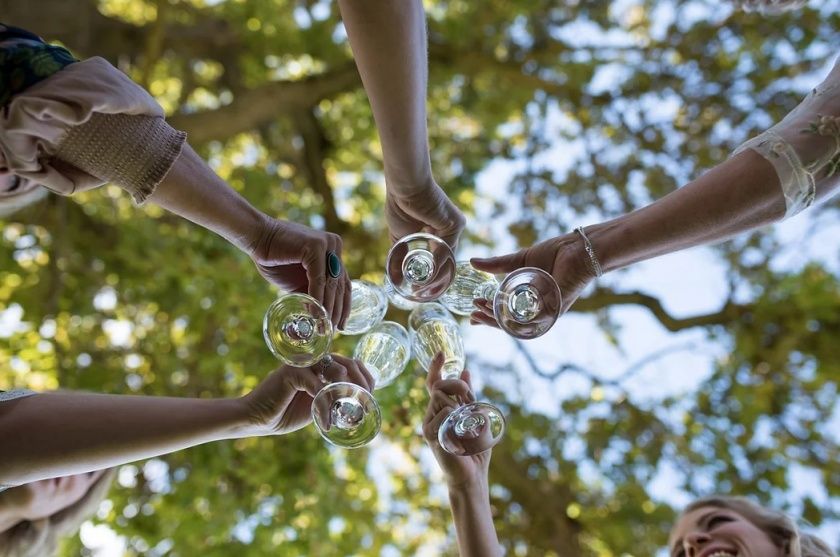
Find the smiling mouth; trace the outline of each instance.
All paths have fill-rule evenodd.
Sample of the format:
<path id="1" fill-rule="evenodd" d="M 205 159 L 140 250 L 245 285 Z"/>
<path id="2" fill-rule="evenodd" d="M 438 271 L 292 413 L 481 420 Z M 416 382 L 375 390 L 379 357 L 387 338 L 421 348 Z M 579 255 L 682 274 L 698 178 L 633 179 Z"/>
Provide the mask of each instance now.
<path id="1" fill-rule="evenodd" d="M 727 550 L 718 550 L 706 556 L 707 557 L 737 557 L 737 553 L 735 552 L 731 552 Z"/>

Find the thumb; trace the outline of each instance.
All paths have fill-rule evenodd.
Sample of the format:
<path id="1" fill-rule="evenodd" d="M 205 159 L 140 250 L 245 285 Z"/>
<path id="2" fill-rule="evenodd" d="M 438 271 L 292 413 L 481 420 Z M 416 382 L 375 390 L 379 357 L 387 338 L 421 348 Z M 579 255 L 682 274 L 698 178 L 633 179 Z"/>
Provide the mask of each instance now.
<path id="1" fill-rule="evenodd" d="M 524 260 L 525 250 L 521 250 L 511 254 L 501 256 L 486 258 L 473 258 L 469 261 L 473 267 L 479 270 L 495 274 L 499 274 L 508 273 L 516 269 L 524 266 Z"/>

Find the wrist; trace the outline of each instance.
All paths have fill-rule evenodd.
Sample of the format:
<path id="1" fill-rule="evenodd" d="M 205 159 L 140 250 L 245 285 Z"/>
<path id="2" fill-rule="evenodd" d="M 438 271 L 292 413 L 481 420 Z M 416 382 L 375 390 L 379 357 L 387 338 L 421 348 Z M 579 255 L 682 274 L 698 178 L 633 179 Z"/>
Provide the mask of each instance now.
<path id="1" fill-rule="evenodd" d="M 585 234 L 589 241 L 592 252 L 599 265 L 602 275 L 625 265 L 627 247 L 633 245 L 630 233 L 619 218 L 614 220 L 585 227 Z M 581 236 L 580 247 L 581 256 L 587 263 L 587 267 L 592 274 L 592 279 L 597 277 L 589 253 Z M 615 241 L 616 236 L 623 239 L 620 241 Z"/>
<path id="2" fill-rule="evenodd" d="M 386 194 L 399 200 L 406 199 L 410 199 L 416 196 L 425 194 L 431 190 L 439 187 L 432 176 L 431 167 L 426 170 L 412 173 L 404 172 L 385 171 L 386 180 Z"/>
<path id="3" fill-rule="evenodd" d="M 236 439 L 260 435 L 262 434 L 259 424 L 256 423 L 252 417 L 252 409 L 247 395 L 242 397 L 230 399 L 220 399 L 215 401 L 219 407 L 220 413 L 226 417 L 223 435 L 225 439 Z"/>
<path id="4" fill-rule="evenodd" d="M 447 480 L 447 486 L 450 496 L 456 496 L 464 498 L 471 498 L 485 496 L 489 497 L 489 480 L 485 471 L 483 474 L 473 478 L 463 479 L 456 481 L 451 478 Z"/>
<path id="5" fill-rule="evenodd" d="M 240 249 L 255 261 L 260 262 L 266 258 L 272 244 L 281 233 L 281 225 L 279 221 L 268 216 L 258 211 L 254 218 L 254 223 L 244 245 L 240 246 Z"/>

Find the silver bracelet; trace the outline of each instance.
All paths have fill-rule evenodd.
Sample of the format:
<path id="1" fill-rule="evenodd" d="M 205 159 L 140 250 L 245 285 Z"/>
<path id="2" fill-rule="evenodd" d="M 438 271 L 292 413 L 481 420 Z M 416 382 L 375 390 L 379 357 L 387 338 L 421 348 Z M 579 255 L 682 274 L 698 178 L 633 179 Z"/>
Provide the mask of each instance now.
<path id="1" fill-rule="evenodd" d="M 601 266 L 596 255 L 593 247 L 590 241 L 586 235 L 583 227 L 578 227 L 574 230 L 582 237 L 584 243 L 584 247 L 589 257 L 590 263 L 596 277 L 601 277 L 603 273 Z"/>

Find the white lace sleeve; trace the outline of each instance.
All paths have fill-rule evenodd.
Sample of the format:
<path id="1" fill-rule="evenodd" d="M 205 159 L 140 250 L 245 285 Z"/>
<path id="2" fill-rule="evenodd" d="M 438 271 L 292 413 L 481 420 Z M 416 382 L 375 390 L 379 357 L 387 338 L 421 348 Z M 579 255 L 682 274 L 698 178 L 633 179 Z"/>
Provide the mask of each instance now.
<path id="1" fill-rule="evenodd" d="M 16 399 L 37 394 L 33 391 L 23 389 L 18 390 L 6 391 L 0 391 L 0 402 Z"/>
<path id="2" fill-rule="evenodd" d="M 772 164 L 778 176 L 786 204 L 785 218 L 795 215 L 812 204 L 822 190 L 829 191 L 840 181 L 840 110 L 840 58 L 825 81 L 812 90 L 804 100 L 780 122 L 768 130 L 738 147 L 733 154 L 737 154 L 746 149 L 753 149 Z"/>

